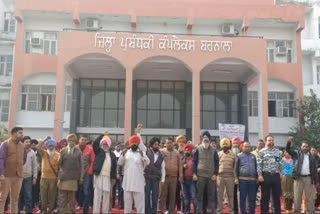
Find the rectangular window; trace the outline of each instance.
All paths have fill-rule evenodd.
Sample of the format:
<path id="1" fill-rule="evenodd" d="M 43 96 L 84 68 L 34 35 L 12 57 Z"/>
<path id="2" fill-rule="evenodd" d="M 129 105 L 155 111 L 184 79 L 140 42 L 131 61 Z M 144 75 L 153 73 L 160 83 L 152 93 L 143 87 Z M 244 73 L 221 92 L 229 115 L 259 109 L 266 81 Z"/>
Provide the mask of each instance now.
<path id="1" fill-rule="evenodd" d="M 66 86 L 65 91 L 65 111 L 69 112 L 71 111 L 72 101 L 72 86 Z"/>
<path id="2" fill-rule="evenodd" d="M 4 32 L 15 32 L 15 29 L 16 21 L 14 17 L 14 14 L 11 12 L 5 12 L 4 15 Z"/>
<path id="3" fill-rule="evenodd" d="M 50 55 L 57 55 L 58 45 L 58 32 L 48 32 L 26 31 L 25 34 L 25 53 L 39 54 Z"/>
<path id="4" fill-rule="evenodd" d="M 320 65 L 317 65 L 317 84 L 320 85 Z"/>
<path id="5" fill-rule="evenodd" d="M 90 79 L 81 79 L 80 84 L 81 91 L 80 100 L 80 122 L 79 126 L 84 127 L 101 127 L 120 128 L 124 128 L 124 103 L 125 95 L 124 97 L 125 84 L 125 80 L 105 79 L 94 80 Z M 67 91 L 68 97 L 72 98 L 71 97 L 71 85 L 68 93 Z M 71 107 L 71 103 L 69 106 Z"/>
<path id="6" fill-rule="evenodd" d="M 11 55 L 0 55 L 0 76 L 11 76 L 12 74 L 13 60 L 13 56 Z"/>
<path id="7" fill-rule="evenodd" d="M 0 121 L 4 122 L 8 122 L 9 114 L 9 100 L 0 100 Z"/>
<path id="8" fill-rule="evenodd" d="M 22 87 L 21 106 L 21 110 L 34 111 L 54 111 L 55 107 L 55 86 L 34 85 L 25 85 Z"/>
<path id="9" fill-rule="evenodd" d="M 292 41 L 288 40 L 268 40 L 267 45 L 267 52 L 268 62 L 273 63 L 293 63 L 294 61 L 294 54 L 293 50 Z"/>
<path id="10" fill-rule="evenodd" d="M 258 92 L 256 91 L 248 91 L 248 116 L 258 116 Z"/>
<path id="11" fill-rule="evenodd" d="M 218 123 L 228 123 L 237 124 L 241 121 L 239 120 L 240 112 L 240 83 L 225 83 L 205 82 L 201 82 L 201 128 L 204 129 L 212 129 L 210 130 L 218 129 Z"/>
<path id="12" fill-rule="evenodd" d="M 269 117 L 296 117 L 296 102 L 294 99 L 294 94 L 289 92 L 269 92 L 268 99 L 268 103 Z"/>
<path id="13" fill-rule="evenodd" d="M 136 103 L 135 109 L 135 116 L 136 120 L 135 123 L 141 123 L 145 124 L 147 128 L 174 128 L 178 129 L 185 128 L 185 121 L 184 123 L 185 116 L 183 116 L 185 111 L 185 82 L 181 81 L 155 81 L 151 80 L 147 81 L 141 80 L 136 81 L 135 99 Z"/>

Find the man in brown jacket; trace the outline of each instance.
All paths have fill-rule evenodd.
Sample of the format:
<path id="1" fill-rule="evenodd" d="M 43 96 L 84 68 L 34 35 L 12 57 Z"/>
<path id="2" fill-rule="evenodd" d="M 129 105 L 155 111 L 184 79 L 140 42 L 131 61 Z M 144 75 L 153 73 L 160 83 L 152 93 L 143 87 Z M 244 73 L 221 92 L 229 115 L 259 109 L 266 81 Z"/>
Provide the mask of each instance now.
<path id="1" fill-rule="evenodd" d="M 165 205 L 167 200 L 168 195 L 170 200 L 169 205 L 169 214 L 171 214 L 175 213 L 175 202 L 176 190 L 178 178 L 181 184 L 183 183 L 183 177 L 181 161 L 180 156 L 177 150 L 174 149 L 173 144 L 173 139 L 169 137 L 166 141 L 166 148 L 160 150 L 162 154 L 165 161 L 165 166 L 166 172 L 165 183 L 161 182 L 160 185 L 160 194 L 158 204 L 158 213 L 164 213 L 165 209 Z"/>
<path id="2" fill-rule="evenodd" d="M 4 208 L 7 197 L 10 191 L 10 201 L 11 213 L 18 213 L 18 203 L 20 190 L 22 185 L 23 177 L 23 166 L 26 159 L 24 146 L 21 141 L 23 137 L 23 129 L 20 127 L 14 127 L 11 131 L 11 136 L 8 140 L 1 144 L 0 151 L 0 179 L 1 183 L 0 192 L 0 213 L 4 213 Z"/>
<path id="3" fill-rule="evenodd" d="M 75 147 L 75 145 L 77 142 L 77 137 L 74 133 L 67 136 L 68 146 L 62 149 L 61 153 L 61 157 L 59 163 L 60 169 L 58 179 L 59 179 L 58 184 L 59 191 L 60 207 L 60 212 L 64 214 L 67 213 L 75 213 L 75 194 L 78 188 L 78 183 L 82 184 L 83 182 L 82 177 L 83 179 L 82 158 L 82 153 L 80 149 Z"/>

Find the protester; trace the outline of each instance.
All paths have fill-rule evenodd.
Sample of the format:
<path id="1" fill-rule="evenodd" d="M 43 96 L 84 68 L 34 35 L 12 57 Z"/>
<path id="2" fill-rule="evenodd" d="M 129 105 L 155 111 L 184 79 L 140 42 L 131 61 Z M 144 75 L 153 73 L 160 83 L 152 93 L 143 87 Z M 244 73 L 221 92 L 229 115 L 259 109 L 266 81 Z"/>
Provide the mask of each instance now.
<path id="1" fill-rule="evenodd" d="M 160 152 L 159 149 L 160 139 L 156 137 L 153 137 L 149 142 L 149 149 L 147 149 L 147 153 L 146 154 L 150 161 L 150 163 L 145 169 L 145 177 L 146 181 L 145 190 L 145 213 L 148 213 L 153 214 L 157 213 L 157 206 L 159 195 L 159 188 L 160 182 L 163 183 L 165 182 L 166 171 L 165 170 L 165 164 L 163 156 Z"/>
<path id="2" fill-rule="evenodd" d="M 232 145 L 232 149 L 231 147 L 232 152 L 236 155 L 236 158 L 241 151 L 240 145 L 241 147 L 241 139 L 238 137 L 234 137 L 231 141 Z M 238 201 L 239 195 L 239 186 L 240 185 L 236 184 L 234 186 L 234 212 L 237 213 L 239 212 L 239 199 Z"/>
<path id="3" fill-rule="evenodd" d="M 254 214 L 255 212 L 256 187 L 257 175 L 257 168 L 256 157 L 251 153 L 251 146 L 249 142 L 245 142 L 243 145 L 243 152 L 238 155 L 238 157 L 236 167 L 236 173 L 239 184 L 240 196 L 240 206 L 241 214 L 247 214 L 247 208 L 246 203 L 248 197 L 249 203 L 249 212 L 250 214 Z"/>
<path id="4" fill-rule="evenodd" d="M 20 193 L 20 197 L 18 207 L 19 208 L 18 213 L 20 213 L 23 209 L 25 205 L 25 213 L 30 214 L 32 214 L 33 210 L 32 195 L 32 189 L 33 185 L 35 185 L 37 181 L 38 166 L 37 159 L 35 153 L 31 148 L 31 139 L 29 136 L 25 136 L 22 140 L 23 145 L 24 144 L 26 156 L 26 161 L 23 167 L 23 171 L 24 175 L 23 181 Z"/>
<path id="5" fill-rule="evenodd" d="M 282 185 L 282 194 L 284 201 L 284 206 L 287 214 L 292 212 L 294 195 L 293 186 L 293 180 L 292 176 L 293 168 L 293 161 L 290 156 L 288 152 L 284 152 L 284 156 L 283 160 L 284 170 L 286 178 L 284 183 Z"/>
<path id="6" fill-rule="evenodd" d="M 83 178 L 82 153 L 80 149 L 75 147 L 78 140 L 76 134 L 71 134 L 66 137 L 68 145 L 61 150 L 61 156 L 59 162 L 59 169 L 60 167 L 58 178 L 59 178 L 58 182 L 60 205 L 60 209 L 59 209 L 61 213 L 75 213 L 75 194 L 78 189 L 78 184 L 83 184 Z"/>
<path id="7" fill-rule="evenodd" d="M 213 192 L 218 173 L 219 167 L 219 160 L 217 152 L 211 147 L 209 141 L 211 137 L 210 133 L 208 131 L 204 131 L 201 137 L 202 141 L 201 145 L 199 145 L 194 154 L 193 163 L 193 180 L 197 182 L 197 208 L 196 213 L 203 213 L 203 208 L 204 196 L 206 193 L 207 204 L 206 208 L 207 212 L 215 212 L 216 206 L 214 199 L 214 192 Z"/>
<path id="8" fill-rule="evenodd" d="M 37 175 L 36 184 L 32 186 L 32 207 L 34 211 L 38 205 L 39 208 L 41 208 L 40 197 L 40 189 L 41 171 L 41 157 L 38 152 L 37 150 L 37 146 L 39 143 L 36 139 L 32 139 L 31 142 L 31 148 L 34 152 L 36 157 L 37 163 Z"/>
<path id="9" fill-rule="evenodd" d="M 236 163 L 236 155 L 230 150 L 231 146 L 231 143 L 229 139 L 224 138 L 220 142 L 220 146 L 222 150 L 218 153 L 219 159 L 219 172 L 217 180 L 218 203 L 218 207 L 217 212 L 218 214 L 222 214 L 223 212 L 223 205 L 222 203 L 225 190 L 226 190 L 227 195 L 228 199 L 228 205 L 229 213 L 232 214 L 234 213 L 233 207 L 234 205 L 234 183 L 238 184 L 238 182 L 235 177 L 236 177 L 235 171 Z"/>
<path id="10" fill-rule="evenodd" d="M 184 146 L 184 155 L 182 160 L 183 170 L 184 180 L 183 185 L 184 211 L 186 214 L 190 214 L 191 212 L 190 205 L 192 202 L 195 212 L 197 209 L 196 188 L 196 184 L 193 178 L 193 155 L 192 157 L 193 148 L 192 144 L 187 144 L 185 145 Z"/>
<path id="11" fill-rule="evenodd" d="M 169 198 L 169 208 L 168 210 L 169 214 L 173 214 L 175 211 L 175 205 L 176 191 L 177 183 L 178 179 L 182 184 L 183 182 L 183 177 L 181 161 L 179 153 L 174 149 L 173 144 L 173 139 L 171 138 L 167 138 L 166 143 L 166 148 L 160 150 L 163 156 L 165 161 L 166 175 L 165 182 L 160 184 L 160 194 L 158 204 L 158 212 L 160 212 L 164 213 L 167 199 L 168 196 Z"/>
<path id="12" fill-rule="evenodd" d="M 83 206 L 83 212 L 84 214 L 88 214 L 89 212 L 89 207 L 91 203 L 91 201 L 93 197 L 93 166 L 95 159 L 95 154 L 92 148 L 93 147 L 88 146 L 89 138 L 86 136 L 81 136 L 79 139 L 79 144 L 75 147 L 81 150 L 82 154 L 83 171 L 82 176 L 83 184 L 80 184 L 79 187 L 77 194 L 78 195 L 77 199 L 79 207 Z"/>
<path id="13" fill-rule="evenodd" d="M 132 211 L 132 207 L 133 201 L 137 209 L 137 213 L 145 213 L 145 197 L 144 186 L 145 184 L 144 171 L 146 167 L 150 162 L 150 161 L 146 154 L 146 150 L 147 150 L 142 141 L 140 134 L 142 127 L 140 123 L 137 128 L 137 134 L 130 137 L 129 141 L 130 149 L 125 150 L 122 154 L 119 159 L 118 164 L 124 167 L 124 176 L 122 185 L 124 192 L 125 210 L 123 211 L 127 214 L 130 214 Z"/>
<path id="14" fill-rule="evenodd" d="M 261 213 L 269 213 L 270 192 L 272 192 L 272 199 L 274 204 L 275 212 L 276 214 L 281 213 L 281 206 L 280 202 L 281 190 L 281 178 L 283 182 L 285 179 L 283 164 L 282 157 L 282 152 L 274 147 L 274 140 L 273 136 L 269 135 L 265 138 L 266 142 L 266 148 L 260 150 L 257 160 L 257 164 L 258 180 L 261 184 L 262 195 L 261 204 Z"/>
<path id="15" fill-rule="evenodd" d="M 304 141 L 301 146 L 301 150 L 297 151 L 293 150 L 291 146 L 293 142 L 293 137 L 289 137 L 287 142 L 286 151 L 290 154 L 292 158 L 296 163 L 293 170 L 293 177 L 295 178 L 294 183 L 294 203 L 295 213 L 301 213 L 301 206 L 303 193 L 305 194 L 306 200 L 306 214 L 314 214 L 314 195 L 315 185 L 318 185 L 317 165 L 316 161 L 309 151 L 309 145 Z"/>
<path id="16" fill-rule="evenodd" d="M 57 180 L 59 168 L 60 153 L 55 150 L 56 146 L 57 146 L 57 142 L 49 137 L 45 138 L 37 147 L 37 151 L 42 158 L 41 169 L 40 195 L 41 201 L 41 208 L 42 212 L 47 213 L 45 212 L 51 213 L 56 206 L 57 184 Z M 46 146 L 46 151 L 43 147 L 44 143 Z"/>
<path id="17" fill-rule="evenodd" d="M 115 183 L 117 162 L 116 157 L 114 153 L 110 151 L 110 149 L 112 142 L 109 136 L 108 137 L 108 132 L 104 132 L 104 133 L 94 140 L 93 148 L 95 155 L 95 159 L 93 167 L 94 179 L 94 198 L 93 213 L 98 214 L 100 213 L 101 199 L 103 199 L 102 206 L 102 213 L 108 213 L 110 206 L 109 207 L 110 201 L 110 195 L 112 187 Z"/>
<path id="18" fill-rule="evenodd" d="M 10 205 L 11 213 L 18 213 L 18 205 L 20 190 L 22 185 L 24 173 L 23 175 L 23 166 L 26 160 L 25 155 L 25 151 L 23 143 L 21 141 L 23 138 L 23 128 L 19 127 L 15 127 L 11 129 L 11 137 L 7 140 L 1 144 L 0 151 L 0 183 L 1 181 L 0 190 L 1 194 L 0 195 L 0 214 L 4 213 L 5 203 L 10 191 Z"/>
<path id="19" fill-rule="evenodd" d="M 114 208 L 116 203 L 116 199 L 118 199 L 119 208 L 122 209 L 124 208 L 123 194 L 123 190 L 121 186 L 121 179 L 117 177 L 115 185 L 114 185 L 112 193 L 113 193 L 112 202 L 113 203 L 112 206 Z M 121 143 L 119 142 L 117 142 L 115 146 L 115 150 L 112 152 L 114 153 L 116 157 L 116 158 L 117 163 L 122 153 L 121 147 Z M 118 197 L 118 198 L 116 197 L 117 195 Z"/>

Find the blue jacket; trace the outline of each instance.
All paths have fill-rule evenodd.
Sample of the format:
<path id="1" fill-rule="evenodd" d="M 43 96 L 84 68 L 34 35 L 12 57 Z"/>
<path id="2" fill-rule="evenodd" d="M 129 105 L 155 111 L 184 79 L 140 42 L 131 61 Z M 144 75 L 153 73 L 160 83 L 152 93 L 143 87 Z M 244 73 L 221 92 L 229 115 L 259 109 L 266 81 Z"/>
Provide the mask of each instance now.
<path id="1" fill-rule="evenodd" d="M 236 165 L 236 174 L 238 178 L 240 177 L 244 177 L 257 178 L 257 164 L 255 155 L 254 155 L 251 153 L 247 154 L 243 153 L 241 153 L 238 155 L 238 159 Z"/>

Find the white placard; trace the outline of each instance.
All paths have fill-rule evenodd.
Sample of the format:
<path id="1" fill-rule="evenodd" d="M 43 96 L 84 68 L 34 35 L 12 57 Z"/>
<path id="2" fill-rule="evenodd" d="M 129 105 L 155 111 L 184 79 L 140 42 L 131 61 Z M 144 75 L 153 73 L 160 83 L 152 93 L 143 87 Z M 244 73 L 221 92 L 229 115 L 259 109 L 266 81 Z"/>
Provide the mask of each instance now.
<path id="1" fill-rule="evenodd" d="M 240 141 L 244 141 L 245 129 L 245 125 L 237 124 L 225 124 L 219 123 L 219 133 L 220 139 L 226 138 L 231 139 L 235 137 L 238 137 L 242 140 Z"/>

